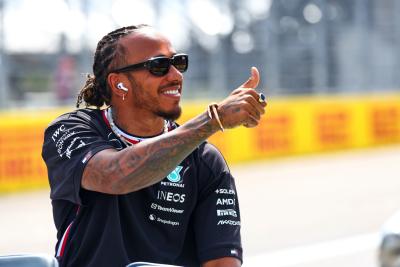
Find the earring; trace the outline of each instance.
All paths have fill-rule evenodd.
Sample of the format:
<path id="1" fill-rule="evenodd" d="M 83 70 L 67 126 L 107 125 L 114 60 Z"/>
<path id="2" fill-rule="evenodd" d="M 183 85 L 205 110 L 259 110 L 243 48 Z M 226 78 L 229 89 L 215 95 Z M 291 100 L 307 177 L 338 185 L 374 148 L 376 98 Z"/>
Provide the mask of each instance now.
<path id="1" fill-rule="evenodd" d="M 123 102 L 125 99 L 125 94 L 123 94 L 123 98 L 122 96 Z"/>

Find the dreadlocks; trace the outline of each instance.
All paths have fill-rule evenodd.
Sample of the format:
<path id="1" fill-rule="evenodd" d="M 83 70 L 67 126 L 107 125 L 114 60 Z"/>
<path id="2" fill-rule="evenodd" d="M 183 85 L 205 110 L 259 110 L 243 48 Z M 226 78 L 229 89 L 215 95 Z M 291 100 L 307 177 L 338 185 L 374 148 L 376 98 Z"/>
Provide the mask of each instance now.
<path id="1" fill-rule="evenodd" d="M 88 74 L 87 79 L 78 96 L 76 105 L 79 109 L 80 104 L 84 101 L 86 106 L 95 106 L 99 108 L 105 104 L 109 106 L 111 98 L 111 93 L 107 81 L 108 71 L 117 64 L 122 64 L 124 60 L 124 54 L 123 47 L 118 44 L 119 39 L 139 29 L 150 26 L 143 24 L 130 26 L 120 28 L 113 31 L 104 36 L 98 43 L 94 57 L 93 70 L 93 74 Z"/>

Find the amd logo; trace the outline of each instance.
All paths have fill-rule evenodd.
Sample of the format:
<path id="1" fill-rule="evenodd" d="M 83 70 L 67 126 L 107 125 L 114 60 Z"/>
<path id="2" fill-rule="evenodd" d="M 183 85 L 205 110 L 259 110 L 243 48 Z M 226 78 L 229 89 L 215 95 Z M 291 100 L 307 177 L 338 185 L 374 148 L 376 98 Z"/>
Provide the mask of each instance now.
<path id="1" fill-rule="evenodd" d="M 217 205 L 235 205 L 235 199 L 229 198 L 218 198 L 216 204 Z"/>

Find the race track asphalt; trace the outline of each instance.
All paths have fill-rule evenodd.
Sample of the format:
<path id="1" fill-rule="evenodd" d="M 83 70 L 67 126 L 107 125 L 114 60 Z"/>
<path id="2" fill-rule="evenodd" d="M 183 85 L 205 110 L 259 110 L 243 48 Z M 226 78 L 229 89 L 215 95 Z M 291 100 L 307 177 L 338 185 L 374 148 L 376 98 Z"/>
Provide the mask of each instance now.
<path id="1" fill-rule="evenodd" d="M 315 267 L 319 266 L 330 267 L 376 267 L 376 249 L 379 239 L 379 230 L 384 221 L 400 207 L 400 146 L 386 147 L 339 152 L 332 154 L 314 155 L 262 161 L 237 165 L 231 167 L 239 194 L 242 222 L 242 234 L 245 256 L 244 267 L 256 266 L 291 267 Z M 0 255 L 22 253 L 42 253 L 53 254 L 55 241 L 55 229 L 53 225 L 48 189 L 38 191 L 17 193 L 0 196 Z"/>

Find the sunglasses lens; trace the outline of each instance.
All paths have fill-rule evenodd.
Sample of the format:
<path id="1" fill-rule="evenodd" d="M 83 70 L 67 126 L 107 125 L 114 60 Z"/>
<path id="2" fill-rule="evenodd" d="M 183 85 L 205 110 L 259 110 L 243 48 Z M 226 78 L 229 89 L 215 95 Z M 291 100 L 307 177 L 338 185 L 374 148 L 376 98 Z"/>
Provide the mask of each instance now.
<path id="1" fill-rule="evenodd" d="M 155 58 L 149 62 L 149 71 L 154 75 L 158 76 L 162 76 L 168 73 L 170 65 L 170 60 L 167 58 Z"/>
<path id="2" fill-rule="evenodd" d="M 182 73 L 186 71 L 188 67 L 188 56 L 186 55 L 178 55 L 173 58 L 173 64 L 178 71 L 182 72 Z"/>
<path id="3" fill-rule="evenodd" d="M 172 63 L 177 70 L 183 73 L 187 70 L 188 66 L 188 56 L 186 55 L 177 55 L 172 58 L 172 59 L 164 57 L 154 58 L 149 61 L 147 66 L 146 66 L 151 73 L 156 76 L 162 76 L 167 74 Z"/>

